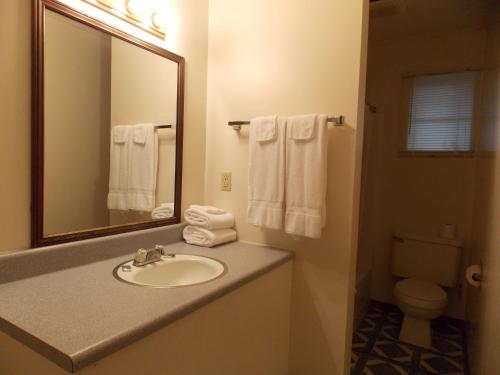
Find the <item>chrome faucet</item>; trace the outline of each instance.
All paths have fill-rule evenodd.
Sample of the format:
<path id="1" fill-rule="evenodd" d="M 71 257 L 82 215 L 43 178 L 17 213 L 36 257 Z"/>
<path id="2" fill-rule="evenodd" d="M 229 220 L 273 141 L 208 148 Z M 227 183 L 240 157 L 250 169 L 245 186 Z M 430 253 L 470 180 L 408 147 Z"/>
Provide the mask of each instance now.
<path id="1" fill-rule="evenodd" d="M 165 255 L 164 247 L 160 245 L 156 245 L 155 247 L 150 249 L 146 249 L 142 248 L 138 250 L 134 258 L 133 265 L 137 267 L 145 266 L 145 265 L 153 263 L 161 260 L 163 255 Z"/>

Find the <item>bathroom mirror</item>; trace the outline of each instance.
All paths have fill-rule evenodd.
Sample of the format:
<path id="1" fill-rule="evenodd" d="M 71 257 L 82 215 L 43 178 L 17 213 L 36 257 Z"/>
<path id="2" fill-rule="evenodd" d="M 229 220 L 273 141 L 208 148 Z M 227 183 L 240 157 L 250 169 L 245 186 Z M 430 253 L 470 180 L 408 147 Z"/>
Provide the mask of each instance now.
<path id="1" fill-rule="evenodd" d="M 166 225 L 180 222 L 183 110 L 183 87 L 184 59 L 175 54 L 137 39 L 52 0 L 36 0 L 34 23 L 34 55 L 33 84 L 34 100 L 32 164 L 33 168 L 32 243 L 34 247 Z"/>

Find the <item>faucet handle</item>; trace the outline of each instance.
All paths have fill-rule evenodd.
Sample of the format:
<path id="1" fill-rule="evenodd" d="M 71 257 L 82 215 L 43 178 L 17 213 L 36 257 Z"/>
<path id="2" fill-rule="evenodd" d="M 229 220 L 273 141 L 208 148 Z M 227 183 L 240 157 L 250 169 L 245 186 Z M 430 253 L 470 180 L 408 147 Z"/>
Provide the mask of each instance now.
<path id="1" fill-rule="evenodd" d="M 165 255 L 165 251 L 163 246 L 161 245 L 155 245 L 155 250 L 158 251 L 161 255 Z"/>
<path id="2" fill-rule="evenodd" d="M 148 253 L 146 249 L 142 248 L 140 248 L 137 252 L 134 258 L 134 261 L 138 263 L 141 263 L 146 261 Z"/>

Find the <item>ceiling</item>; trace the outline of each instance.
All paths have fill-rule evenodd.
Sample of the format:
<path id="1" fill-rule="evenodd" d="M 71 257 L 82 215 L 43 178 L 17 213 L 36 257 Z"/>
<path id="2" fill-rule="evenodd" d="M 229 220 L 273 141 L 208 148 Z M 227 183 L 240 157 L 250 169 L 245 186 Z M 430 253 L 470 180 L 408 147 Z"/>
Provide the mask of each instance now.
<path id="1" fill-rule="evenodd" d="M 370 39 L 381 39 L 460 28 L 478 27 L 484 25 L 493 19 L 500 20 L 500 0 L 371 0 L 370 23 Z"/>

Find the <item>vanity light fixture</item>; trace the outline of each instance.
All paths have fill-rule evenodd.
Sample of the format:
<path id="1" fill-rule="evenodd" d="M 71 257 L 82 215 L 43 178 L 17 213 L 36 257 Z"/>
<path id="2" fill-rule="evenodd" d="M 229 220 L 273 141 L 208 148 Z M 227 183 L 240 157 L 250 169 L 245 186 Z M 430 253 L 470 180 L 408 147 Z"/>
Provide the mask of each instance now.
<path id="1" fill-rule="evenodd" d="M 157 8 L 151 0 L 80 0 L 113 15 L 162 39 L 165 39 L 166 29 L 166 18 L 162 10 Z"/>

